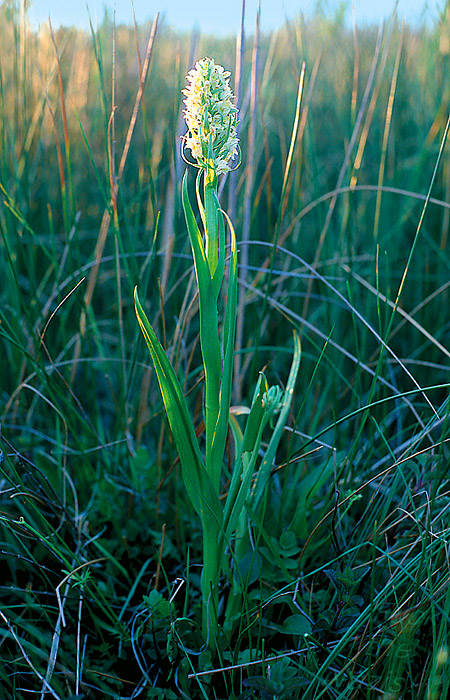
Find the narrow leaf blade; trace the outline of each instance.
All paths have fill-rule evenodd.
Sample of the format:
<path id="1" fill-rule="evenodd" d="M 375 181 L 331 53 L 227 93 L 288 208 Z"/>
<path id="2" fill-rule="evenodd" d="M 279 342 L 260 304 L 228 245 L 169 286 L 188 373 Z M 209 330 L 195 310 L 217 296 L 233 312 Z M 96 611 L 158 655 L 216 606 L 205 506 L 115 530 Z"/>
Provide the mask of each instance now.
<path id="1" fill-rule="evenodd" d="M 206 471 L 183 393 L 175 373 L 160 342 L 147 318 L 139 299 L 136 287 L 134 297 L 137 318 L 148 347 L 155 369 L 169 423 L 181 462 L 184 483 L 190 499 L 196 511 L 203 520 L 207 516 L 213 515 L 219 524 L 222 520 L 222 507 L 218 498 L 214 491 L 211 480 Z"/>

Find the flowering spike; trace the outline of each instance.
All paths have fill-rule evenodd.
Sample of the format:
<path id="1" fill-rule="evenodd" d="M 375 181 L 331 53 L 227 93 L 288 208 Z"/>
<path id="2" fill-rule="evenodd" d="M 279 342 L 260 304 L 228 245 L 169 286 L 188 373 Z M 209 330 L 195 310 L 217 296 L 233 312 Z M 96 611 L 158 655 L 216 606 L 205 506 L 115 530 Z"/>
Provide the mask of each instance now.
<path id="1" fill-rule="evenodd" d="M 216 176 L 231 170 L 230 162 L 238 152 L 238 139 L 236 131 L 238 110 L 233 102 L 234 97 L 229 84 L 230 73 L 211 59 L 205 57 L 196 63 L 195 69 L 188 72 L 187 79 L 191 84 L 181 92 L 186 96 L 184 100 L 185 106 L 184 115 L 188 129 L 184 141 L 184 147 L 190 149 L 194 158 L 200 167 L 208 171 L 211 167 L 211 161 Z"/>

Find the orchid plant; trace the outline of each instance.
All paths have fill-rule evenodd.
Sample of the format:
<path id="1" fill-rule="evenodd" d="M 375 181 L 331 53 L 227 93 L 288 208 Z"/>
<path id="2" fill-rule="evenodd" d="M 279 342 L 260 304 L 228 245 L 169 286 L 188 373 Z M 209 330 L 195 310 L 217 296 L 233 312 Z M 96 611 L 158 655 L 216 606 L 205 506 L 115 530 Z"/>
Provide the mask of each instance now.
<path id="1" fill-rule="evenodd" d="M 291 371 L 284 391 L 279 387 L 269 387 L 265 376 L 260 372 L 251 407 L 238 409 L 246 416 L 245 428 L 241 427 L 231 406 L 237 299 L 237 249 L 235 232 L 227 214 L 221 209 L 218 197 L 218 178 L 238 165 L 238 113 L 229 83 L 230 73 L 209 58 L 203 58 L 187 76 L 189 84 L 183 91 L 187 132 L 183 138 L 184 149 L 189 149 L 197 169 L 196 196 L 203 236 L 189 200 L 186 171 L 182 184 L 182 201 L 192 252 L 198 289 L 201 352 L 204 370 L 204 405 L 205 443 L 199 443 L 183 392 L 175 372 L 145 313 L 135 288 L 136 314 L 154 365 L 170 427 L 180 459 L 184 484 L 190 500 L 201 522 L 203 536 L 202 603 L 202 620 L 203 634 L 213 652 L 216 646 L 219 614 L 219 582 L 221 575 L 239 562 L 247 545 L 245 534 L 247 512 L 256 512 L 267 486 L 273 461 L 287 419 L 300 362 L 300 347 L 298 337 L 294 335 L 294 356 Z M 223 482 L 225 449 L 229 426 L 234 440 L 234 464 L 226 498 L 219 498 Z M 230 576 L 231 591 L 222 627 L 230 635 L 239 608 L 240 590 L 232 583 L 237 578 Z M 264 427 L 278 415 L 268 446 L 263 450 L 261 446 Z M 227 265 L 226 222 L 230 238 Z"/>

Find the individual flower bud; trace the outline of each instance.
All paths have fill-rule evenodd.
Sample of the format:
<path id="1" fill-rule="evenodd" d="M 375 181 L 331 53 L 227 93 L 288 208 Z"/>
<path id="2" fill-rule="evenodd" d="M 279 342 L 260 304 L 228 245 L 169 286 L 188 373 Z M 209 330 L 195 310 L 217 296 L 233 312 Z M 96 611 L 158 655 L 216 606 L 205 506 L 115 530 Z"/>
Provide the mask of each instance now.
<path id="1" fill-rule="evenodd" d="M 267 414 L 270 421 L 270 424 L 273 428 L 273 420 L 275 415 L 279 413 L 283 405 L 284 393 L 280 386 L 271 386 L 268 391 L 263 394 L 262 401 L 263 408 L 267 411 Z"/>

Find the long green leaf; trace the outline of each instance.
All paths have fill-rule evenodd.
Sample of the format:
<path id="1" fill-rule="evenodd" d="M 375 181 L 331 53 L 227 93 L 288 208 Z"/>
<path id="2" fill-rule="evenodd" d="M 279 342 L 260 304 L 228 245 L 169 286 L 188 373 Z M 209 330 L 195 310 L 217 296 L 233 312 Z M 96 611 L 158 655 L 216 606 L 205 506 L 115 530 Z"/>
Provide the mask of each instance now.
<path id="1" fill-rule="evenodd" d="M 294 330 L 294 355 L 287 383 L 282 407 L 274 430 L 270 441 L 259 469 L 257 478 L 251 501 L 251 507 L 255 512 L 262 497 L 269 478 L 270 472 L 282 434 L 286 424 L 291 404 L 300 364 L 301 354 L 300 338 Z"/>
<path id="2" fill-rule="evenodd" d="M 264 428 L 266 424 L 262 402 L 263 395 L 267 388 L 267 384 L 264 375 L 260 373 L 253 397 L 252 403 L 246 423 L 246 428 L 241 440 L 241 447 L 236 456 L 235 465 L 224 509 L 224 533 L 226 540 L 231 537 L 244 508 L 245 502 L 249 496 L 252 475 L 255 467 Z"/>
<path id="3" fill-rule="evenodd" d="M 164 350 L 147 318 L 138 297 L 137 287 L 135 289 L 134 299 L 137 318 L 153 361 L 168 419 L 180 459 L 185 486 L 192 504 L 204 523 L 212 516 L 218 527 L 222 521 L 222 508 L 211 479 L 206 470 L 200 451 L 194 429 L 189 414 L 184 396 L 177 378 Z"/>
<path id="4" fill-rule="evenodd" d="M 205 211 L 206 251 L 212 279 L 214 296 L 217 302 L 225 273 L 225 229 L 223 217 L 224 213 L 220 206 L 216 186 L 205 186 L 204 190 L 205 204 Z M 227 217 L 229 223 L 231 227 L 230 219 Z"/>
<path id="5" fill-rule="evenodd" d="M 231 240 L 231 249 L 227 290 L 228 290 L 223 333 L 223 366 L 219 399 L 219 412 L 211 446 L 211 462 L 220 468 L 223 462 L 229 422 L 232 386 L 234 353 L 236 321 L 237 293 L 237 249 L 235 233 L 231 222 L 225 213 L 230 228 Z"/>
<path id="6" fill-rule="evenodd" d="M 267 380 L 263 372 L 260 372 L 255 390 L 249 415 L 246 422 L 243 440 L 242 451 L 252 452 L 254 451 L 260 425 L 264 417 L 263 395 L 268 389 L 268 385 Z"/>
<path id="7" fill-rule="evenodd" d="M 194 217 L 187 190 L 187 177 L 185 173 L 182 185 L 182 201 L 193 254 L 199 294 L 200 338 L 205 374 L 205 414 L 206 448 L 206 468 L 212 479 L 217 493 L 219 492 L 220 478 L 222 463 L 214 462 L 211 457 L 211 449 L 220 409 L 220 384 L 222 372 L 222 356 L 218 332 L 218 321 L 217 308 L 210 268 L 200 232 Z"/>

